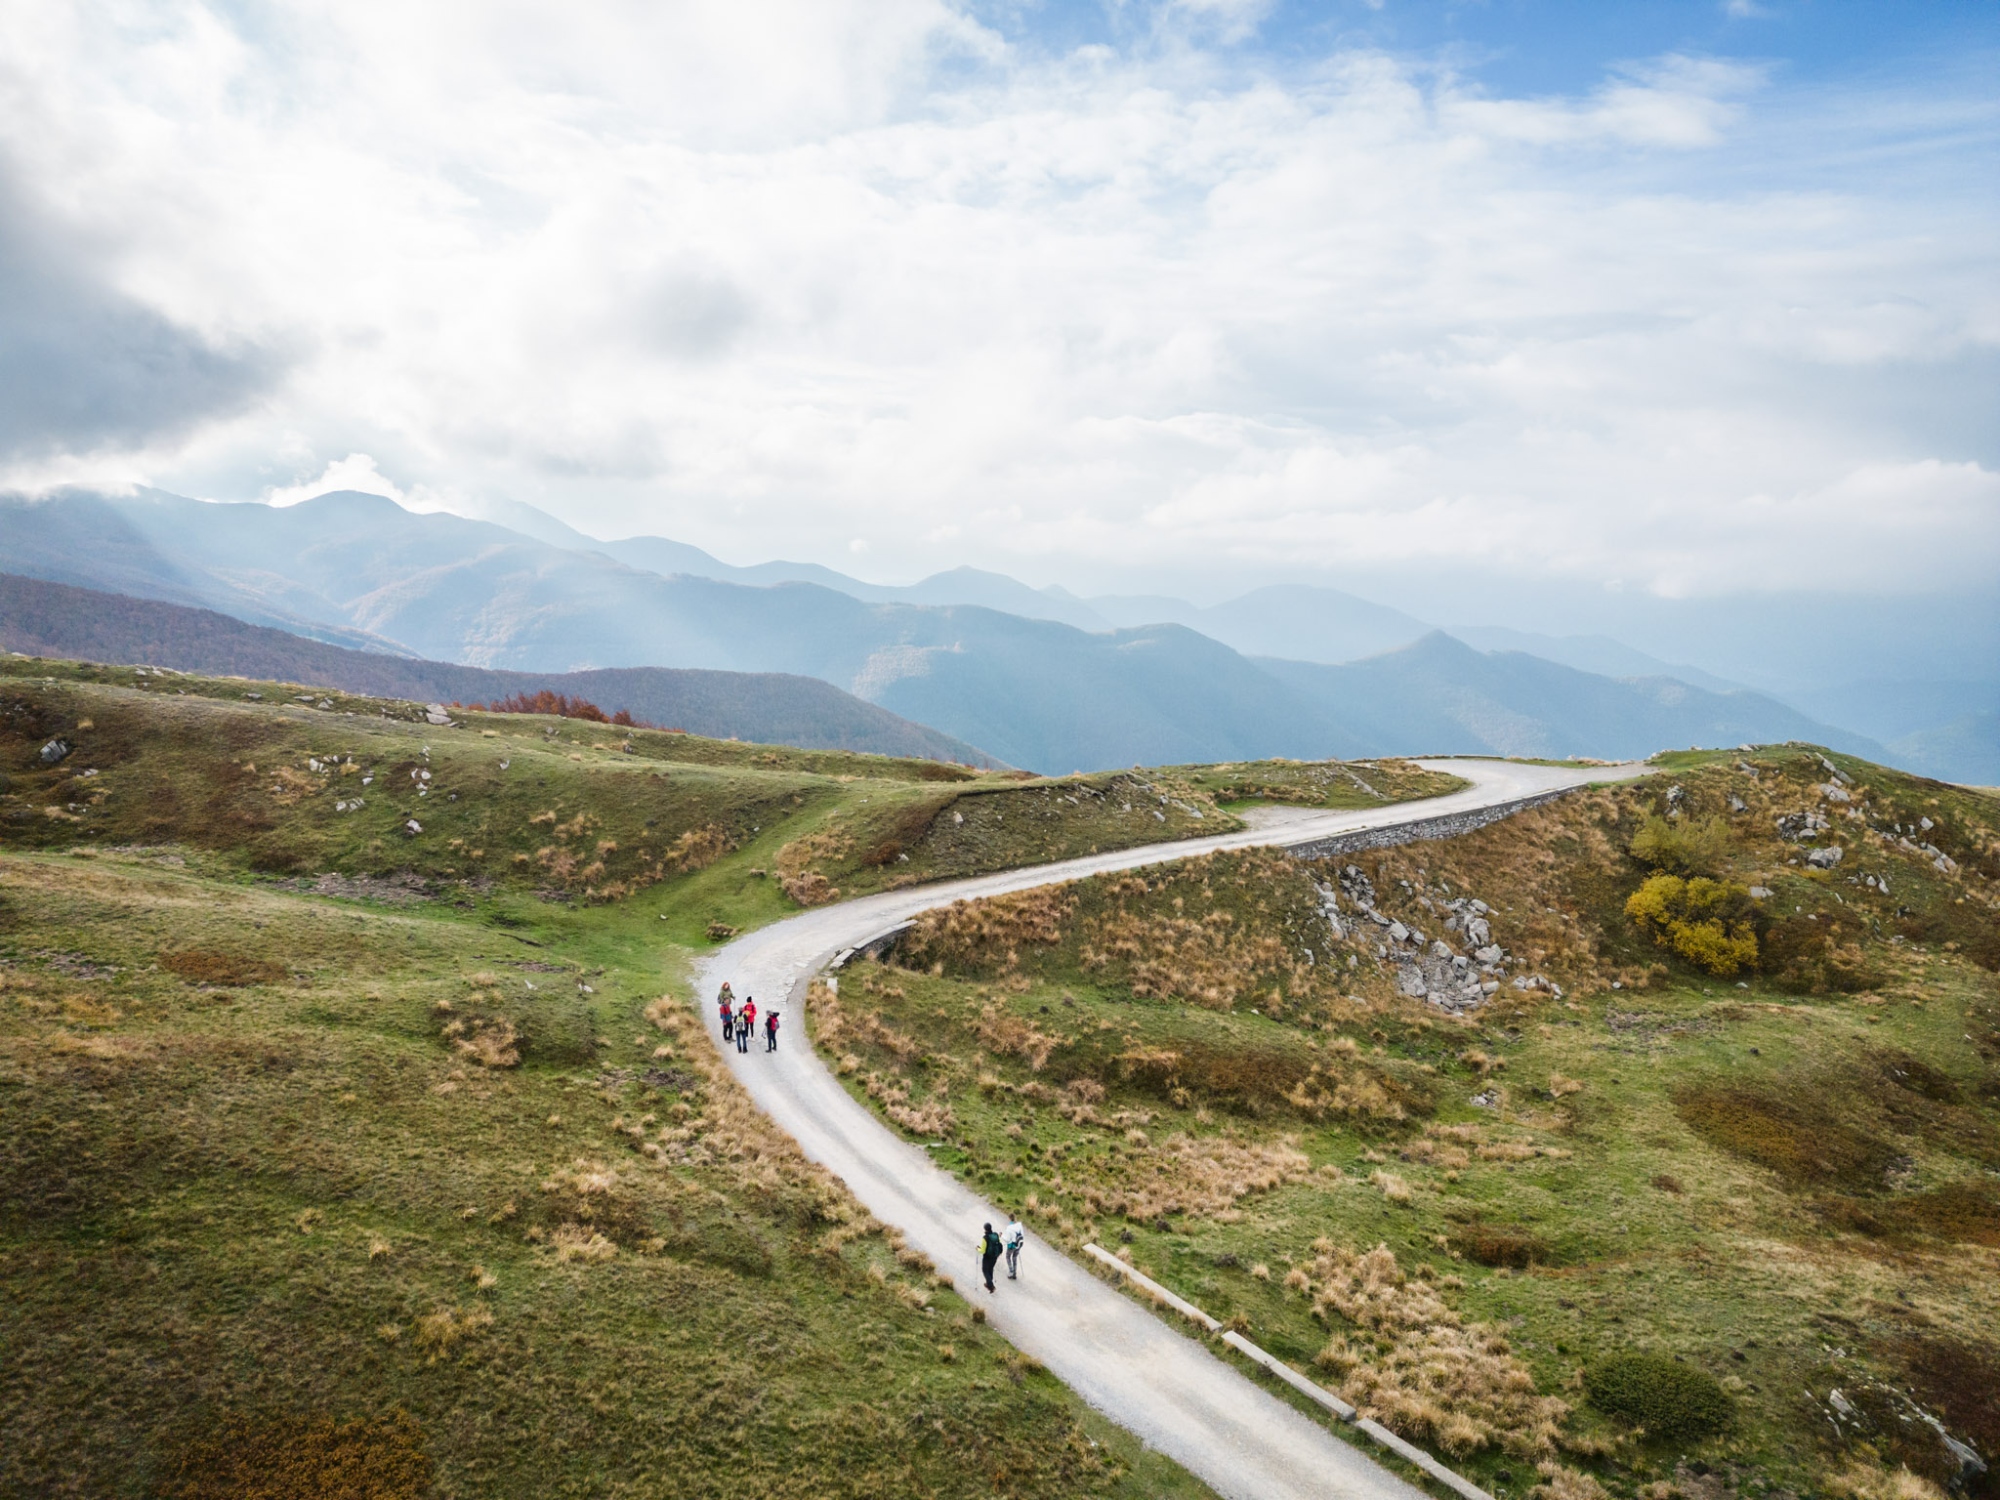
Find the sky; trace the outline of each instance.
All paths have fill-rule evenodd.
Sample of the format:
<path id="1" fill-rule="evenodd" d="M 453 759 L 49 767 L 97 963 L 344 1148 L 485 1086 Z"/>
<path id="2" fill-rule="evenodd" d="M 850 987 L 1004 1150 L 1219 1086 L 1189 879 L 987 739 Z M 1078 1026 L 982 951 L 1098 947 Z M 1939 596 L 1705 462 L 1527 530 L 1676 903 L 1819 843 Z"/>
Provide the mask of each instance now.
<path id="1" fill-rule="evenodd" d="M 1265 582 L 1379 582 L 1552 597 L 1932 595 L 1993 590 L 2000 561 L 2000 7 L 1953 3 L 1156 0 L 711 0 L 659 3 L 0 1 L 0 488 L 144 484 L 218 500 L 288 502 L 347 487 L 465 513 L 525 501 L 595 535 L 666 534 L 736 562 L 807 559 L 889 583 L 968 563 L 1083 592 L 1223 593 Z"/>

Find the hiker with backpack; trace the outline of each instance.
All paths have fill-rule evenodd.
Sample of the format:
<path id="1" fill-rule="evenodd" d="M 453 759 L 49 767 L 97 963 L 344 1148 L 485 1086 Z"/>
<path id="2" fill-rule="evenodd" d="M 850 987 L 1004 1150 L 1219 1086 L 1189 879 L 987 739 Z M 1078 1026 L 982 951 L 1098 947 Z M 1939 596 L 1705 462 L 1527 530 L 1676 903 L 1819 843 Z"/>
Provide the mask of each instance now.
<path id="1" fill-rule="evenodd" d="M 779 1014 L 774 1011 L 767 1014 L 765 1023 L 767 1043 L 766 1052 L 776 1052 L 778 1045 Z"/>
<path id="2" fill-rule="evenodd" d="M 723 1044 L 727 1046 L 733 1039 L 735 1020 L 726 985 L 723 995 L 719 1002 L 719 1012 Z"/>
<path id="3" fill-rule="evenodd" d="M 1003 1235 L 1009 1279 L 1018 1279 L 1018 1265 L 1020 1253 L 1025 1241 L 1025 1228 L 1017 1218 L 1010 1218 Z"/>
<path id="4" fill-rule="evenodd" d="M 980 1245 L 982 1273 L 986 1289 L 991 1293 L 995 1292 L 994 1271 L 1003 1250 L 1002 1242 L 989 1221 L 984 1226 Z"/>
<path id="5" fill-rule="evenodd" d="M 739 1010 L 737 1021 L 737 1050 L 741 1053 L 747 1053 L 749 1049 L 749 1041 L 754 1032 L 756 1017 L 756 1008 L 753 997 L 746 996 L 743 1004 Z"/>

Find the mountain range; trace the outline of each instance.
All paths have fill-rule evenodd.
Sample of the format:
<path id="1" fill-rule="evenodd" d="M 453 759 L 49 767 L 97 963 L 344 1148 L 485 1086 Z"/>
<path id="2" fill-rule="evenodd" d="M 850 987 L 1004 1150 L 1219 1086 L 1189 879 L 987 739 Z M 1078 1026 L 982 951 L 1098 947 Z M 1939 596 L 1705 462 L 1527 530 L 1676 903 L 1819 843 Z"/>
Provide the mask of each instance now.
<path id="1" fill-rule="evenodd" d="M 787 674 L 723 672 L 649 667 L 604 669 L 563 674 L 508 672 L 351 649 L 201 609 L 0 573 L 0 648 L 26 655 L 164 667 L 178 671 L 338 688 L 346 692 L 427 702 L 476 704 L 547 691 L 586 701 L 609 713 L 624 709 L 643 722 L 712 737 L 994 766 L 992 759 L 970 746 L 811 678 Z"/>
<path id="2" fill-rule="evenodd" d="M 1277 755 L 1448 753 L 1629 756 L 1673 745 L 1811 739 L 1882 759 L 1884 746 L 1719 678 L 1670 667 L 1615 641 L 1528 636 L 1547 652 L 1478 649 L 1407 614 L 1329 589 L 1274 587 L 1205 609 L 1173 599 L 1084 598 L 965 568 L 902 589 L 868 584 L 808 563 L 731 567 L 686 544 L 649 536 L 602 543 L 522 505 L 499 521 L 411 511 L 381 496 L 339 491 L 286 508 L 201 502 L 145 489 L 127 496 L 67 491 L 45 499 L 0 498 L 0 570 L 206 609 L 362 652 L 539 675 L 643 666 L 815 677 L 1009 764 L 1045 771 Z M 1945 744 L 1945 753 L 1976 760 L 1979 744 Z M 1566 654 L 1612 673 L 1550 658 Z"/>

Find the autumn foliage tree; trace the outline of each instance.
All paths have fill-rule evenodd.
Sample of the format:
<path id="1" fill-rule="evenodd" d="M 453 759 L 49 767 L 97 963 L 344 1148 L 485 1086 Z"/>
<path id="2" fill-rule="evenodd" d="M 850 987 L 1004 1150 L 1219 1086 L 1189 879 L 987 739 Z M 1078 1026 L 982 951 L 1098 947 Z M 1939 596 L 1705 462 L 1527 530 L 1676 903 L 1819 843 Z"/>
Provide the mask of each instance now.
<path id="1" fill-rule="evenodd" d="M 481 711 L 546 715 L 625 727 L 644 728 L 655 727 L 634 718 L 629 711 L 622 708 L 610 715 L 588 700 L 542 689 L 532 694 L 523 692 L 486 704 L 470 704 L 470 708 Z"/>

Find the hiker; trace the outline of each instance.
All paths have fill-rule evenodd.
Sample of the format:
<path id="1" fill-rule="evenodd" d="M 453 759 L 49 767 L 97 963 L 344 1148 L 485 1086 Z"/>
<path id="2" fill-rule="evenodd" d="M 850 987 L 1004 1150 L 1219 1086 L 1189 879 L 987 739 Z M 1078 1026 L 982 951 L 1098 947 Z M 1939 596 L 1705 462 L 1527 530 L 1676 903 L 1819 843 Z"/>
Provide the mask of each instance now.
<path id="1" fill-rule="evenodd" d="M 756 1010 L 753 997 L 746 996 L 743 1004 L 738 1011 L 737 1024 L 737 1050 L 741 1053 L 747 1053 L 749 1049 L 749 1040 L 754 1033 Z"/>
<path id="2" fill-rule="evenodd" d="M 779 1014 L 774 1011 L 767 1015 L 765 1023 L 767 1044 L 766 1051 L 771 1052 L 776 1051 L 778 1044 Z"/>
<path id="3" fill-rule="evenodd" d="M 981 1244 L 981 1267 L 986 1289 L 990 1293 L 995 1292 L 994 1271 L 1003 1250 L 1003 1244 L 989 1221 L 984 1224 Z"/>
<path id="4" fill-rule="evenodd" d="M 1025 1228 L 1017 1218 L 1010 1218 L 1003 1235 L 1008 1273 L 1008 1279 L 1018 1279 L 1018 1264 L 1020 1253 L 1025 1241 Z"/>
<path id="5" fill-rule="evenodd" d="M 725 997 L 719 1003 L 719 1012 L 721 1024 L 722 1038 L 725 1046 L 733 1040 L 734 1016 L 729 999 Z"/>

